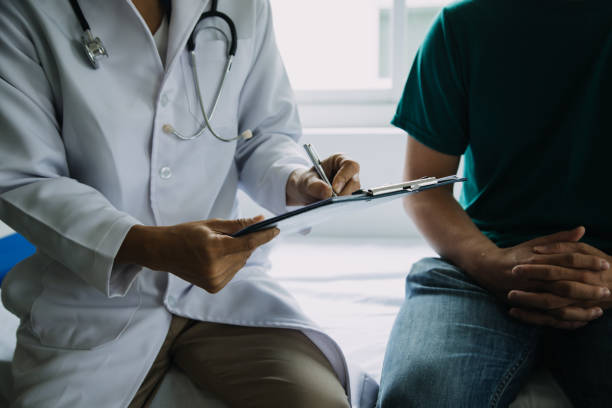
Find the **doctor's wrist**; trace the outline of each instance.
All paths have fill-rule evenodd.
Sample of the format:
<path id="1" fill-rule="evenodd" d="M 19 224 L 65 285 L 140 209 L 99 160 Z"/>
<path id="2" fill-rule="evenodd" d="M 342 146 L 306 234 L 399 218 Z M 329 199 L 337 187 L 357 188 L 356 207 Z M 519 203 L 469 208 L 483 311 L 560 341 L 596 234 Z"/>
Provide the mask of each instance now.
<path id="1" fill-rule="evenodd" d="M 122 264 L 133 264 L 156 269 L 159 267 L 159 260 L 158 258 L 160 245 L 163 245 L 164 235 L 161 227 L 155 227 L 140 225 L 134 225 L 129 231 L 124 240 L 115 258 L 115 262 Z"/>
<path id="2" fill-rule="evenodd" d="M 321 200 L 327 199 L 332 196 L 332 190 L 330 186 L 318 176 L 314 169 L 299 169 L 292 172 L 289 177 L 286 186 L 286 202 L 287 206 L 306 205 Z"/>
<path id="3" fill-rule="evenodd" d="M 308 172 L 308 169 L 297 169 L 290 174 L 287 180 L 286 187 L 286 203 L 288 206 L 299 205 L 303 205 L 305 201 L 299 189 L 300 180 L 304 173 Z"/>

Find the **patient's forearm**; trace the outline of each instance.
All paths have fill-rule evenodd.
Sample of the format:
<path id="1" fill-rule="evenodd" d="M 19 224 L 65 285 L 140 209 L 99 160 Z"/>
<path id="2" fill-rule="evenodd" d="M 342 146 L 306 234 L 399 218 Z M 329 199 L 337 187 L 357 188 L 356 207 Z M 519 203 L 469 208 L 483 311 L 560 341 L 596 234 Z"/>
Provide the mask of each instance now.
<path id="1" fill-rule="evenodd" d="M 451 190 L 445 188 L 432 190 L 409 196 L 404 200 L 404 206 L 407 212 L 426 239 L 439 255 L 455 264 L 469 273 L 478 271 L 484 260 L 499 248 L 480 231 L 454 198 Z"/>
<path id="2" fill-rule="evenodd" d="M 455 199 L 452 193 L 452 188 L 442 187 L 412 195 L 406 197 L 404 204 L 406 210 L 422 233 L 435 250 L 442 256 L 472 275 L 484 269 L 491 269 L 485 266 L 487 258 L 491 259 L 498 250 L 497 246 L 478 230 L 476 226 Z M 443 177 L 456 173 L 459 165 L 460 157 L 440 153 L 422 144 L 410 136 L 407 142 L 406 157 L 404 175 L 405 180 L 413 180 L 425 176 Z"/>

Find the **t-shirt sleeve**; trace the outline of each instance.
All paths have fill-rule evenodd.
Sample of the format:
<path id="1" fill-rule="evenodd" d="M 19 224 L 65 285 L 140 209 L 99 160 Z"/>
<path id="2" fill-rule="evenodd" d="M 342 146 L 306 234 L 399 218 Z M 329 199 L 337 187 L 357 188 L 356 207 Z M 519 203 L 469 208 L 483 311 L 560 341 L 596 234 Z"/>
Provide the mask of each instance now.
<path id="1" fill-rule="evenodd" d="M 468 144 L 468 101 L 459 62 L 459 52 L 453 37 L 447 10 L 443 10 L 435 21 L 417 54 L 409 75 L 405 88 L 392 124 L 405 130 L 418 141 L 439 152 L 452 155 L 462 155 Z"/>

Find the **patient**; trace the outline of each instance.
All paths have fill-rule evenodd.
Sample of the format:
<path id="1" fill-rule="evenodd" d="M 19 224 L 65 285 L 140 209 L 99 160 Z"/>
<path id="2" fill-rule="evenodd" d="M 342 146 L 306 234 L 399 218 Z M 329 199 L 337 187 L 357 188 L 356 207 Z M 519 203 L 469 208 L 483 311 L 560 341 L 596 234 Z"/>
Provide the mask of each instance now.
<path id="1" fill-rule="evenodd" d="M 404 204 L 408 213 L 441 258 L 424 259 L 415 264 L 406 282 L 406 299 L 393 328 L 383 368 L 379 407 L 494 407 L 510 405 L 535 365 L 546 364 L 575 407 L 609 407 L 612 400 L 612 320 L 605 310 L 612 305 L 612 218 L 609 214 L 612 190 L 607 184 L 612 146 L 612 3 L 608 0 L 576 1 L 563 0 L 528 2 L 513 0 L 474 0 L 460 2 L 444 9 L 434 23 L 415 60 L 393 123 L 409 133 L 404 177 L 443 176 L 456 173 L 461 155 L 465 155 L 465 182 L 459 205 L 450 190 L 436 189 L 409 197 Z"/>

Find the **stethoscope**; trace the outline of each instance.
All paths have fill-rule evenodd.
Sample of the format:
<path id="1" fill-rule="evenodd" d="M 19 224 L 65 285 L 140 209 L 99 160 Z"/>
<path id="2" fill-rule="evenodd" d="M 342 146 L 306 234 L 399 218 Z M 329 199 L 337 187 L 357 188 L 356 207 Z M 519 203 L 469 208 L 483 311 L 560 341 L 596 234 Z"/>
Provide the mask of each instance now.
<path id="1" fill-rule="evenodd" d="M 214 29 L 221 33 L 229 46 L 227 50 L 227 59 L 224 72 L 213 103 L 210 116 L 206 112 L 200 88 L 197 65 L 195 56 L 196 36 L 200 30 L 193 30 L 187 42 L 187 49 L 190 55 L 190 59 L 196 91 L 204 123 L 196 133 L 188 136 L 179 132 L 170 124 L 163 125 L 162 129 L 167 133 L 172 134 L 183 140 L 192 140 L 198 138 L 208 129 L 215 138 L 224 142 L 231 142 L 241 139 L 249 139 L 253 136 L 250 129 L 233 138 L 225 138 L 218 135 L 212 127 L 210 122 L 214 115 L 237 50 L 237 33 L 235 25 L 231 18 L 225 13 L 218 11 L 218 0 L 211 0 L 211 9 L 200 16 L 195 27 L 206 18 L 220 18 L 226 23 L 230 30 L 231 40 L 224 31 L 214 26 L 206 27 L 202 29 Z M 71 5 L 77 17 L 84 32 L 81 38 L 81 42 L 87 58 L 94 70 L 100 68 L 99 59 L 103 57 L 108 58 L 108 52 L 101 39 L 93 36 L 89 24 L 82 11 L 77 0 L 70 0 Z"/>

